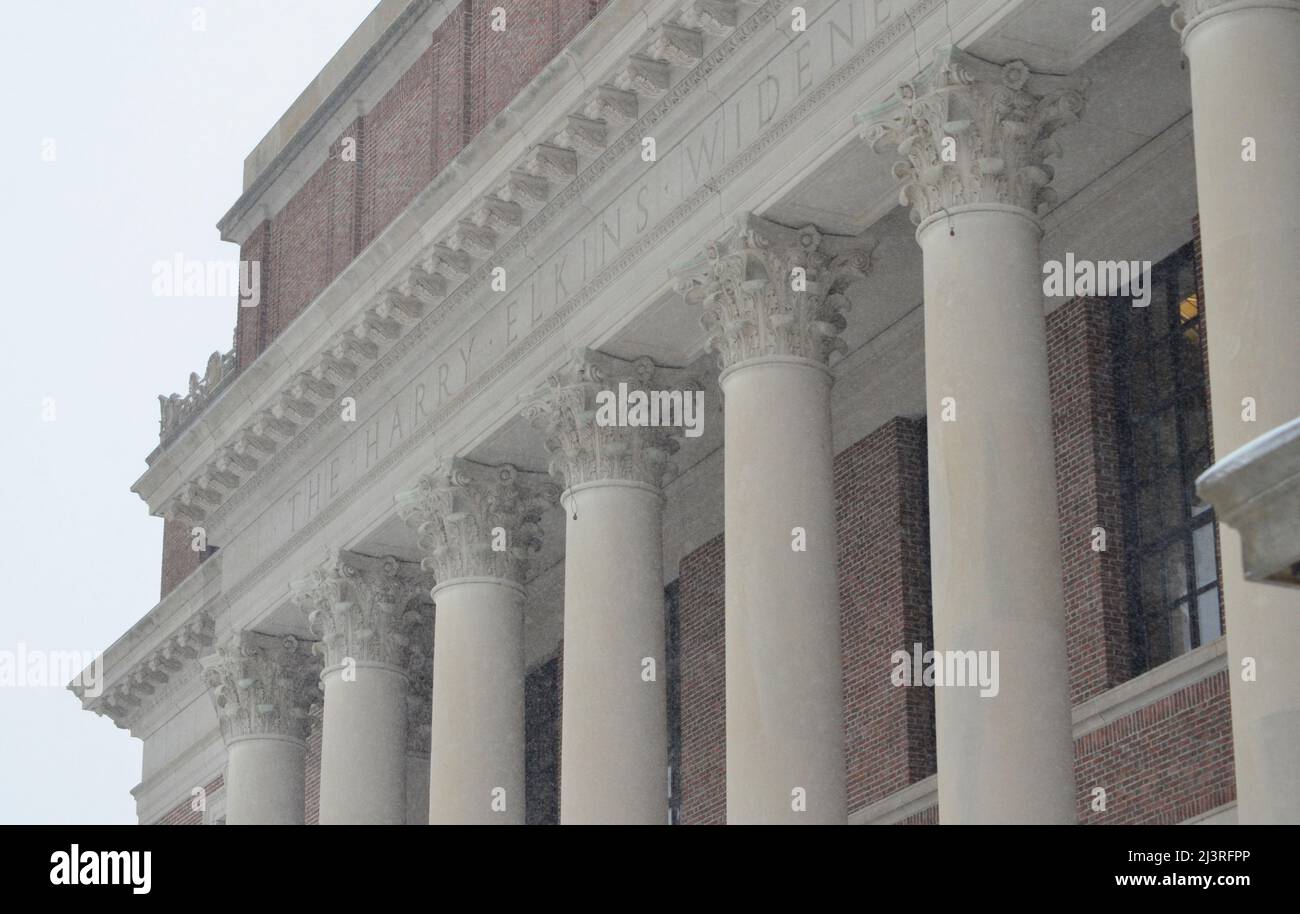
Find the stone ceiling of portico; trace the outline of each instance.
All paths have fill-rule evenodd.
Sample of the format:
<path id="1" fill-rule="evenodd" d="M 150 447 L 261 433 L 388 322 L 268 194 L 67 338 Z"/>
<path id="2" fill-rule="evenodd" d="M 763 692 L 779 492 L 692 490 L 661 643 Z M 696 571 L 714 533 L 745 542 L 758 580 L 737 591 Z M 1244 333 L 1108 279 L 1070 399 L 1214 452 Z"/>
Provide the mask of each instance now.
<path id="1" fill-rule="evenodd" d="M 1053 185 L 1063 202 L 1184 116 L 1191 106 L 1186 74 L 1180 67 L 1179 37 L 1169 26 L 1167 10 L 1158 7 L 1072 74 L 1088 79 L 1087 105 L 1080 122 L 1062 128 L 1056 136 L 1064 151 L 1063 158 L 1050 160 L 1057 173 Z M 890 155 L 875 153 L 864 139 L 855 138 L 826 161 L 814 174 L 763 212 L 766 217 L 789 225 L 816 224 L 823 230 L 852 235 L 860 232 L 897 207 L 897 187 L 889 172 Z M 982 39 L 971 46 L 971 52 L 1002 63 L 1006 51 L 1021 46 L 1000 36 Z M 1058 24 L 1055 35 L 1063 34 Z"/>

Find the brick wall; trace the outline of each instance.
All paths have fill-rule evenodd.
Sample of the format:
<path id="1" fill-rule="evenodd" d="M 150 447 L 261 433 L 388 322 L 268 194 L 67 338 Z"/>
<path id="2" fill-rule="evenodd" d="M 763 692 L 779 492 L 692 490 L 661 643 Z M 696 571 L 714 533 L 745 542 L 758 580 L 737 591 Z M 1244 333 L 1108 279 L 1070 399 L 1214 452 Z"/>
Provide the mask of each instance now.
<path id="1" fill-rule="evenodd" d="M 721 824 L 725 822 L 725 653 L 724 628 L 725 577 L 724 538 L 720 535 L 681 559 L 678 586 L 681 754 L 681 824 Z"/>
<path id="2" fill-rule="evenodd" d="M 938 825 L 938 809 L 937 805 L 920 811 L 896 823 L 899 825 Z"/>
<path id="3" fill-rule="evenodd" d="M 160 599 L 167 596 L 175 587 L 198 568 L 204 556 L 191 548 L 192 539 L 191 535 L 192 525 L 182 520 L 165 520 L 163 528 L 163 541 L 161 571 L 161 590 Z"/>
<path id="4" fill-rule="evenodd" d="M 322 730 L 322 720 L 318 709 L 312 712 L 305 757 L 304 800 L 305 825 L 319 825 L 320 785 Z"/>
<path id="5" fill-rule="evenodd" d="M 188 796 L 154 823 L 158 825 L 202 825 L 204 812 L 193 808 L 194 797 Z M 215 792 L 223 787 L 223 776 L 218 774 L 214 779 L 204 786 L 205 794 L 209 797 Z"/>
<path id="6" fill-rule="evenodd" d="M 360 248 L 364 249 L 406 206 L 410 201 L 434 176 L 434 132 L 433 109 L 434 81 L 434 54 L 431 46 L 364 117 L 365 150 L 358 161 L 361 165 L 362 205 Z M 337 264 L 340 271 L 346 265 L 346 260 Z"/>
<path id="7" fill-rule="evenodd" d="M 1235 801 L 1236 796 L 1227 672 L 1223 671 L 1193 684 L 1087 734 L 1075 741 L 1074 769 L 1078 820 L 1081 824 L 1178 824 Z M 938 806 L 933 806 L 896 824 L 938 824 Z M 1105 790 L 1105 810 L 1094 809 L 1094 788 Z"/>
<path id="8" fill-rule="evenodd" d="M 257 307 L 237 307 L 234 340 L 237 372 L 247 367 L 412 200 L 606 5 L 603 0 L 465 0 L 431 34 L 428 48 L 372 107 L 334 139 L 326 160 L 280 210 L 259 224 L 241 247 L 240 260 L 259 263 L 261 294 Z M 164 532 L 162 593 L 163 597 L 198 565 L 179 554 L 177 534 Z M 491 10 L 499 5 L 506 9 L 505 31 L 491 30 Z M 355 161 L 343 158 L 344 139 L 355 140 Z"/>
<path id="9" fill-rule="evenodd" d="M 578 0 L 464 0 L 430 35 L 428 47 L 382 98 L 334 140 L 328 158 L 283 207 L 255 230 L 241 250 L 241 258 L 259 260 L 263 273 L 263 293 L 260 307 L 238 309 L 236 330 L 237 368 L 246 368 L 407 205 L 523 89 L 603 7 L 604 3 Z M 357 160 L 345 162 L 340 154 L 344 137 L 356 140 Z M 506 10 L 505 31 L 493 31 L 491 10 L 500 5 Z"/>
<path id="10" fill-rule="evenodd" d="M 271 281 L 273 277 L 271 266 L 271 220 L 261 221 L 241 247 L 240 256 L 241 262 L 258 263 L 259 294 L 257 306 L 245 306 L 241 303 L 237 308 L 235 335 L 236 371 L 247 367 L 266 346 L 269 330 Z"/>
<path id="11" fill-rule="evenodd" d="M 560 662 L 558 657 L 542 664 L 528 675 L 525 682 L 525 771 L 526 825 L 559 824 L 560 676 Z"/>
<path id="12" fill-rule="evenodd" d="M 924 421 L 896 418 L 835 457 L 846 729 L 846 764 L 850 810 L 862 807 L 935 772 L 933 697 L 928 689 L 897 689 L 890 684 L 889 655 L 918 641 L 931 648 L 925 437 Z M 681 733 L 681 820 L 683 824 L 722 824 L 725 820 L 725 580 L 723 536 L 718 536 L 681 560 L 679 586 Z"/>
<path id="13" fill-rule="evenodd" d="M 897 417 L 836 456 L 835 464 L 846 741 L 846 780 L 850 813 L 932 774 L 936 769 L 933 690 L 922 688 L 900 688 L 892 685 L 890 655 L 920 642 L 925 650 L 933 649 L 929 579 L 929 545 L 925 421 Z"/>
<path id="14" fill-rule="evenodd" d="M 1109 308 L 1115 306 L 1102 300 L 1082 298 L 1064 304 L 1046 318 L 1067 634 L 1072 702 L 1076 704 L 1116 686 L 1133 676 L 1124 571 L 1122 490 L 1119 463 L 1118 429 L 1119 407 L 1113 376 L 1113 336 Z M 1106 552 L 1093 550 L 1093 529 L 1099 527 L 1105 531 Z"/>
<path id="15" fill-rule="evenodd" d="M 1075 775 L 1079 804 L 1079 822 L 1086 824 L 1175 824 L 1236 799 L 1227 671 L 1222 671 L 1090 733 L 1076 741 Z M 1106 811 L 1092 810 L 1092 790 L 1098 786 L 1106 791 Z"/>

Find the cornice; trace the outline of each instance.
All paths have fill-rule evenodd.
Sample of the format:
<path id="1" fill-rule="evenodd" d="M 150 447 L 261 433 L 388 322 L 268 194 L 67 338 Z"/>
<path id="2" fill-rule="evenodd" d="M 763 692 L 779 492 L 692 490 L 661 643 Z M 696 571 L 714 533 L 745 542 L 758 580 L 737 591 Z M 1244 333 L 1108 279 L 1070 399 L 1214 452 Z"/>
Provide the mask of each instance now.
<path id="1" fill-rule="evenodd" d="M 154 649 L 114 677 L 114 684 L 106 686 L 102 694 L 92 698 L 85 697 L 85 688 L 81 685 L 68 686 L 82 702 L 83 708 L 110 719 L 118 727 L 133 731 L 150 710 L 196 678 L 200 670 L 200 659 L 214 642 L 214 619 L 206 611 L 200 611 L 186 620 Z"/>
<path id="2" fill-rule="evenodd" d="M 205 454 L 196 470 L 183 468 L 164 449 L 134 487 L 158 514 L 190 523 L 218 524 L 248 493 L 292 457 L 324 425 L 323 412 L 345 394 L 356 394 L 434 329 L 465 308 L 490 281 L 493 264 L 526 252 L 526 246 L 640 141 L 643 132 L 704 82 L 705 77 L 774 14 L 779 4 L 770 0 L 702 58 L 691 57 L 697 47 L 703 54 L 705 29 L 682 26 L 681 21 L 715 22 L 724 4 L 688 0 L 666 7 L 660 23 L 641 32 L 641 50 L 627 56 L 620 67 L 586 90 L 576 113 L 589 122 L 607 117 L 606 130 L 584 134 L 584 148 L 609 140 L 594 160 L 563 142 L 575 142 L 572 111 L 492 181 L 468 207 L 441 217 L 448 227 L 435 235 L 394 283 L 378 293 L 319 349 L 303 358 L 272 347 L 280 364 L 295 364 L 289 379 L 229 434 L 195 422 L 174 443 L 182 451 Z M 254 402 L 235 389 L 243 381 L 278 373 L 274 366 L 263 367 L 267 352 L 221 398 L 236 404 L 235 413 L 248 415 L 238 404 Z M 433 183 L 466 185 L 458 165 L 482 146 L 478 138 Z M 668 87 L 645 76 L 656 48 L 694 67 L 659 59 L 655 74 L 679 77 Z M 648 113 L 628 123 L 616 140 L 609 128 L 620 109 L 625 115 L 648 108 Z M 536 82 L 574 64 L 567 50 Z M 525 90 L 515 104 L 536 107 L 536 93 Z M 754 0 L 730 0 L 737 14 Z M 157 490 L 160 483 L 169 484 L 168 495 Z M 498 121 L 509 123 L 510 108 Z M 696 6 L 715 10 L 706 16 Z"/>
<path id="3" fill-rule="evenodd" d="M 370 470 L 372 476 L 382 476 L 431 437 L 447 419 L 461 411 L 558 333 L 574 313 L 581 311 L 631 268 L 704 207 L 717 199 L 719 192 L 733 182 L 887 50 L 912 35 L 912 24 L 942 8 L 945 0 L 918 0 L 907 12 L 888 23 L 855 54 L 710 179 L 684 199 L 634 243 L 626 248 L 585 286 L 540 321 L 509 352 L 428 414 L 428 419 L 415 428 L 403 442 L 384 455 Z M 638 122 L 643 129 L 663 119 L 676 103 L 698 89 L 707 91 L 707 78 L 746 41 L 786 8 L 780 0 L 769 0 L 735 30 Z M 329 502 L 295 534 L 265 555 L 260 563 L 231 585 L 226 595 L 233 603 L 270 571 L 283 563 L 299 546 L 330 523 L 365 491 L 356 485 Z M 572 202 L 616 160 L 610 148 L 583 175 L 580 188 L 576 181 L 537 215 L 549 218 L 557 216 L 563 204 Z M 387 360 L 396 360 L 420 342 L 435 325 L 420 324 L 357 381 L 353 389 L 363 390 L 388 369 Z M 322 427 L 317 425 L 306 430 L 294 447 L 306 446 Z M 522 232 L 543 230 L 535 218 Z M 625 137 L 623 151 L 635 144 L 637 135 Z M 480 272 L 485 281 L 491 273 L 486 268 Z"/>
<path id="4" fill-rule="evenodd" d="M 190 651 L 205 649 L 211 645 L 215 620 L 224 610 L 226 602 L 222 592 L 222 557 L 218 554 L 206 560 L 102 653 L 104 689 L 99 696 L 87 697 L 79 679 L 68 687 L 82 702 L 83 708 L 107 717 L 118 726 L 135 732 L 147 719 L 153 707 L 197 676 L 197 659 Z"/>

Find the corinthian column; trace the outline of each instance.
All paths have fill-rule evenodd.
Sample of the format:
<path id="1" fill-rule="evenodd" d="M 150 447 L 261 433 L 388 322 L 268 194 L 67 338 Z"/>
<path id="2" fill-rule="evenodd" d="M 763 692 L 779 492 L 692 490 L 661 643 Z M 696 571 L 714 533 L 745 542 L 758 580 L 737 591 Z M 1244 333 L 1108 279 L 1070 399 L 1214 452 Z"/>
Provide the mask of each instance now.
<path id="1" fill-rule="evenodd" d="M 436 472 L 422 477 L 416 489 L 397 496 L 400 514 L 418 531 L 425 558 L 422 565 L 436 576 L 429 808 L 429 824 L 523 824 L 525 812 L 524 779 L 524 679 L 523 604 L 527 554 L 540 546 L 539 518 L 559 490 L 541 474 L 525 473 L 509 465 L 489 466 L 454 457 Z"/>
<path id="2" fill-rule="evenodd" d="M 867 115 L 869 139 L 894 145 L 905 159 L 894 165 L 923 250 L 927 421 L 935 650 L 997 652 L 999 677 L 995 694 L 978 686 L 936 688 L 939 810 L 944 823 L 1074 823 L 1073 751 L 1042 280 L 1040 211 L 1053 201 L 1051 167 L 1042 160 L 1061 151 L 1051 137 L 1057 128 L 1076 119 L 1083 106 L 1080 81 L 1032 74 L 1018 61 L 1000 67 L 949 48 L 884 109 Z"/>
<path id="3" fill-rule="evenodd" d="M 432 580 L 417 567 L 389 558 L 377 559 L 349 552 L 335 552 L 303 579 L 291 586 L 313 632 L 321 638 L 314 650 L 325 658 L 321 679 L 324 695 L 320 787 L 320 824 L 401 824 L 405 823 L 408 669 L 412 661 L 412 635 L 418 631 L 421 612 L 412 604 L 421 597 L 427 602 Z"/>
<path id="4" fill-rule="evenodd" d="M 216 654 L 200 660 L 228 752 L 226 779 L 228 824 L 303 824 L 305 819 L 304 770 L 308 710 L 319 694 L 315 685 L 320 665 L 306 645 L 291 637 L 279 638 L 245 630 L 234 634 L 219 647 Z"/>
<path id="5" fill-rule="evenodd" d="M 1182 0 L 1172 17 L 1190 65 L 1198 196 L 1215 451 L 1222 460 L 1249 441 L 1300 416 L 1300 258 L 1296 257 L 1300 224 L 1300 3 L 1295 0 Z M 1228 649 L 1239 822 L 1246 823 L 1300 823 L 1300 663 L 1300 596 L 1293 590 L 1244 579 L 1239 531 L 1221 525 L 1224 606 Z M 1247 665 L 1256 669 L 1255 677 L 1242 677 Z"/>
<path id="6" fill-rule="evenodd" d="M 843 823 L 846 819 L 843 706 L 830 393 L 834 377 L 827 364 L 831 354 L 842 352 L 846 285 L 867 271 L 871 246 L 861 239 L 823 234 L 811 226 L 796 230 L 744 213 L 726 239 L 708 246 L 705 257 L 682 269 L 686 298 L 704 306 L 704 321 L 719 357 L 725 406 L 726 750 L 727 816 L 728 823 Z"/>
<path id="7" fill-rule="evenodd" d="M 667 752 L 665 643 L 662 554 L 662 485 L 677 444 L 672 426 L 620 425 L 616 409 L 600 410 L 600 400 L 612 404 L 622 390 L 628 404 L 657 392 L 680 393 L 679 404 L 699 386 L 687 372 L 657 367 L 648 358 L 630 362 L 582 348 L 567 367 L 550 379 L 550 389 L 526 411 L 543 435 L 552 458 L 551 471 L 568 485 L 560 499 L 567 513 L 561 757 L 561 824 L 663 824 L 667 822 Z"/>

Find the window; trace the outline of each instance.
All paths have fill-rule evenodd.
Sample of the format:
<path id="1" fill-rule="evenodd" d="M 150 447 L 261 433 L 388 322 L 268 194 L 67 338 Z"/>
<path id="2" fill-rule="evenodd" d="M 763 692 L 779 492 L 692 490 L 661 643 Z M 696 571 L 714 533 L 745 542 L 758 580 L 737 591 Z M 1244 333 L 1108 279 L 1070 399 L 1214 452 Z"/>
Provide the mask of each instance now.
<path id="1" fill-rule="evenodd" d="M 1126 534 L 1126 579 L 1135 676 L 1222 635 L 1219 599 L 1216 535 L 1213 509 L 1195 495 L 1195 478 L 1210 465 L 1211 448 L 1203 342 L 1204 320 L 1197 288 L 1193 246 L 1189 244 L 1153 268 L 1151 279 L 1152 297 L 1148 308 L 1133 307 L 1128 298 L 1114 303 L 1116 376 L 1120 413 L 1118 433 Z"/>

